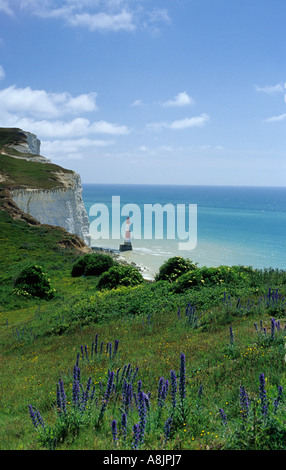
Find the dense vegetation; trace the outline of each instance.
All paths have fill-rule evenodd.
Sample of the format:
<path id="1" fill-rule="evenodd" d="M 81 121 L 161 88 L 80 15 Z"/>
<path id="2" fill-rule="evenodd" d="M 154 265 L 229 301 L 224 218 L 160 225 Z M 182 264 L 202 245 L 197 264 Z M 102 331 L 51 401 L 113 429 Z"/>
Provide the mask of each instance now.
<path id="1" fill-rule="evenodd" d="M 0 427 L 0 449 L 164 449 L 168 450 L 197 449 L 286 449 L 285 348 L 286 301 L 286 272 L 274 269 L 256 270 L 243 266 L 210 268 L 200 267 L 188 260 L 172 259 L 162 267 L 155 282 L 144 281 L 134 267 L 128 282 L 122 281 L 131 268 L 119 265 L 117 260 L 96 255 L 86 256 L 58 246 L 63 232 L 47 227 L 32 227 L 14 220 L 0 210 L 0 340 L 1 344 Z M 17 290 L 17 285 L 29 285 L 26 274 L 38 275 L 37 291 L 48 285 L 54 291 L 52 296 L 25 295 Z M 88 259 L 93 270 L 85 271 Z M 96 267 L 104 264 L 104 268 L 100 273 Z M 112 279 L 112 286 L 106 282 L 107 278 Z"/>

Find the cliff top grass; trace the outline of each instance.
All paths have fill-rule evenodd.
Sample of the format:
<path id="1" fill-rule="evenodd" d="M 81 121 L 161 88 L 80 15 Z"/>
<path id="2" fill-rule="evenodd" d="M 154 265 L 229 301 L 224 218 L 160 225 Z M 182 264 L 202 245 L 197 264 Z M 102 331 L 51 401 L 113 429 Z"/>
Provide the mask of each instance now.
<path id="1" fill-rule="evenodd" d="M 62 180 L 57 176 L 59 173 L 72 174 L 72 170 L 65 169 L 58 165 L 48 162 L 42 163 L 38 161 L 33 161 L 33 155 L 21 153 L 9 147 L 9 145 L 15 145 L 26 141 L 25 135 L 21 130 L 12 128 L 0 128 L 0 188 L 9 188 L 26 187 L 34 189 L 43 189 L 48 190 L 64 186 Z"/>

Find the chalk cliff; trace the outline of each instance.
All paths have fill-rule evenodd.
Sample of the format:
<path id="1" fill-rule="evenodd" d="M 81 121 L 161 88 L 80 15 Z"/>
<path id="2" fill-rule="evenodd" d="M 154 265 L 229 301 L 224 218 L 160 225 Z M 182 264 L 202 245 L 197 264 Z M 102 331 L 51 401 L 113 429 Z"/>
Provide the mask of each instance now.
<path id="1" fill-rule="evenodd" d="M 19 209 L 41 223 L 61 227 L 70 233 L 78 235 L 86 245 L 90 247 L 89 222 L 82 196 L 81 176 L 75 172 L 53 164 L 47 159 L 40 155 L 40 142 L 35 135 L 19 129 L 0 129 L 0 145 L 1 143 L 1 130 L 6 134 L 10 132 L 10 138 L 2 139 L 3 146 L 1 150 L 0 161 L 0 182 L 5 185 L 5 189 L 9 191 L 9 196 Z"/>

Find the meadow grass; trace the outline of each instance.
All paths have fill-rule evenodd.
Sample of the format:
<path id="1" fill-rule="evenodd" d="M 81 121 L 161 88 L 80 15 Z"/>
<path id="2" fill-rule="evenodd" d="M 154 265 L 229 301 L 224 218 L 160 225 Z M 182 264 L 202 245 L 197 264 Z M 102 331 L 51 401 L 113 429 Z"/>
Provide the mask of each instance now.
<path id="1" fill-rule="evenodd" d="M 56 247 L 62 234 L 56 230 L 31 227 L 11 219 L 0 211 L 1 237 L 2 246 L 1 255 L 0 361 L 1 373 L 0 398 L 0 450 L 28 449 L 152 450 L 251 449 L 286 449 L 285 354 L 285 272 L 274 270 L 256 271 L 247 285 L 225 285 L 194 288 L 176 294 L 168 281 L 146 282 L 139 286 L 100 292 L 97 288 L 98 279 L 93 276 L 75 278 L 71 276 L 72 267 L 79 255 L 71 250 L 61 250 Z M 57 293 L 51 300 L 23 297 L 12 294 L 15 277 L 28 263 L 43 265 Z"/>

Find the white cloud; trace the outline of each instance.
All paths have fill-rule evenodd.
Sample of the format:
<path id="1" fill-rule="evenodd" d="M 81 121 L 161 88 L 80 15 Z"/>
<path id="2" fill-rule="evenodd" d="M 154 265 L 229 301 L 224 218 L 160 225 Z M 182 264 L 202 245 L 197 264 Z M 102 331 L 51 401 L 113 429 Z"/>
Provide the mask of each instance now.
<path id="1" fill-rule="evenodd" d="M 263 87 L 255 86 L 255 88 L 257 92 L 261 92 L 272 95 L 277 93 L 281 93 L 284 92 L 284 85 L 280 83 L 277 84 L 273 86 L 265 86 Z"/>
<path id="2" fill-rule="evenodd" d="M 203 114 L 200 116 L 193 117 L 191 118 L 187 118 L 180 120 L 173 121 L 169 126 L 169 128 L 174 129 L 184 129 L 194 127 L 199 127 L 204 126 L 209 119 L 209 117 L 207 114 Z"/>
<path id="3" fill-rule="evenodd" d="M 50 93 L 43 90 L 34 90 L 29 87 L 23 88 L 18 88 L 14 85 L 0 91 L 0 106 L 3 112 L 12 112 L 28 114 L 35 117 L 55 118 L 72 113 L 74 114 L 84 112 L 88 112 L 96 110 L 97 108 L 95 100 L 96 96 L 96 93 L 83 94 L 76 97 L 71 96 L 71 94 L 67 92 L 59 93 Z"/>
<path id="4" fill-rule="evenodd" d="M 275 116 L 265 119 L 265 122 L 278 122 L 286 120 L 286 114 L 282 114 L 282 115 Z"/>
<path id="5" fill-rule="evenodd" d="M 167 107 L 180 107 L 192 105 L 194 104 L 194 100 L 184 91 L 185 92 L 181 92 L 177 95 L 175 97 L 173 100 L 169 100 L 167 101 L 162 103 L 162 106 Z"/>
<path id="6" fill-rule="evenodd" d="M 139 107 L 143 105 L 143 103 L 141 99 L 136 99 L 138 100 L 133 101 L 131 105 L 131 106 L 135 107 Z"/>
<path id="7" fill-rule="evenodd" d="M 61 1 L 57 0 L 0 0 L 0 9 L 7 14 L 16 16 L 16 12 L 20 9 L 24 10 L 28 14 L 46 19 L 61 19 L 67 24 L 73 27 L 85 27 L 90 31 L 111 32 L 124 31 L 131 32 L 140 27 L 154 31 L 154 24 L 170 23 L 170 20 L 166 9 L 149 9 L 146 5 L 145 0 L 110 0 L 83 0 L 79 1 L 71 0 L 65 0 Z"/>
<path id="8" fill-rule="evenodd" d="M 201 127 L 205 125 L 209 120 L 210 119 L 208 115 L 206 114 L 201 114 L 203 115 L 193 117 L 191 118 L 187 118 L 179 120 L 176 120 L 170 123 L 163 122 L 151 123 L 147 125 L 148 129 L 157 131 L 166 128 L 175 130 L 179 130 L 196 127 Z"/>
<path id="9" fill-rule="evenodd" d="M 11 2 L 8 0 L 0 0 L 0 11 L 1 11 L 5 13 L 10 16 L 14 16 L 14 14 L 13 10 L 10 5 Z"/>
<path id="10" fill-rule="evenodd" d="M 41 140 L 41 153 L 49 158 L 58 160 L 75 159 L 82 159 L 87 150 L 90 152 L 94 152 L 98 148 L 103 148 L 114 144 L 114 142 L 110 140 L 101 140 L 85 138 L 78 139 L 58 140 Z"/>
<path id="11" fill-rule="evenodd" d="M 102 134 L 119 135 L 126 135 L 130 133 L 130 131 L 127 126 L 111 123 L 104 121 L 100 121 L 94 123 L 90 126 L 91 132 Z"/>
<path id="12" fill-rule="evenodd" d="M 120 13 L 116 14 L 109 14 L 102 12 L 95 14 L 86 13 L 78 14 L 71 16 L 67 19 L 69 24 L 73 26 L 78 26 L 87 27 L 91 31 L 118 31 L 122 30 L 129 31 L 133 31 L 135 27 L 133 20 L 133 15 L 125 10 Z"/>
<path id="13" fill-rule="evenodd" d="M 0 65 L 0 80 L 5 78 L 5 71 L 3 67 L 3 66 Z"/>
<path id="14" fill-rule="evenodd" d="M 127 126 L 110 123 L 102 121 L 91 123 L 87 118 L 77 118 L 70 121 L 50 120 L 52 121 L 44 120 L 38 121 L 30 118 L 22 117 L 15 115 L 6 116 L 6 121 L 5 125 L 8 127 L 16 127 L 29 131 L 38 135 L 40 139 L 48 137 L 48 138 L 59 139 L 81 137 L 93 134 L 121 135 L 125 135 L 130 132 Z"/>

